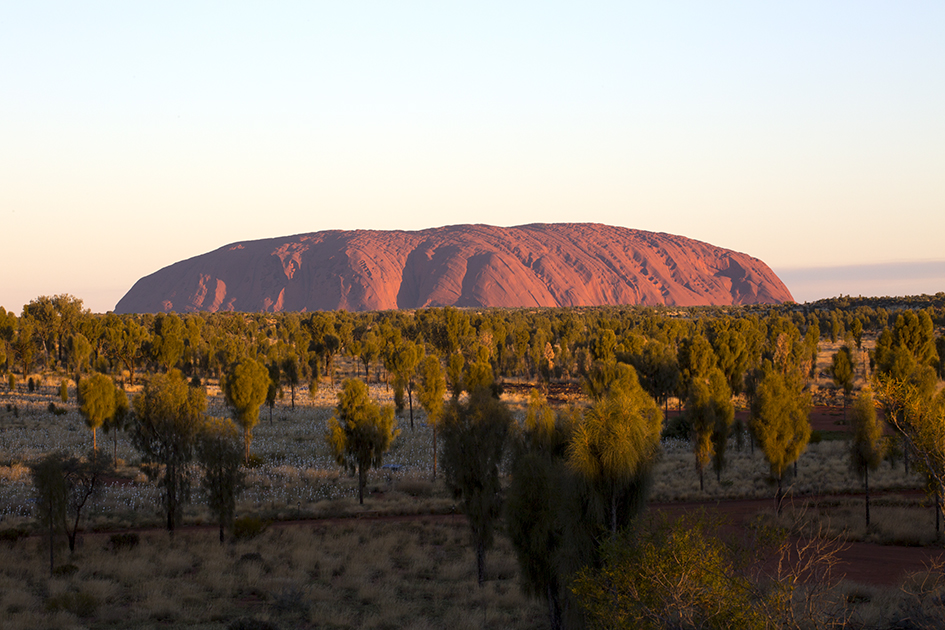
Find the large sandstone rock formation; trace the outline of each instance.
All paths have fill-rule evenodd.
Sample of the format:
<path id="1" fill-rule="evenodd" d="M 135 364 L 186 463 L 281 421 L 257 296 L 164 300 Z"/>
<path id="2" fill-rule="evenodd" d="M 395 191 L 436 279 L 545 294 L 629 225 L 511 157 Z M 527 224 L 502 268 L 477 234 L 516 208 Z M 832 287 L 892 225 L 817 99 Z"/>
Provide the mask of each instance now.
<path id="1" fill-rule="evenodd" d="M 534 224 L 508 228 L 483 225 L 459 225 L 416 231 L 330 231 L 238 243 L 171 265 L 139 280 L 116 306 L 116 313 L 175 311 L 248 311 L 377 310 L 451 305 L 461 307 L 581 306 L 626 304 L 667 305 L 721 305 L 783 302 L 793 300 L 787 288 L 762 260 L 680 236 L 594 224 Z"/>

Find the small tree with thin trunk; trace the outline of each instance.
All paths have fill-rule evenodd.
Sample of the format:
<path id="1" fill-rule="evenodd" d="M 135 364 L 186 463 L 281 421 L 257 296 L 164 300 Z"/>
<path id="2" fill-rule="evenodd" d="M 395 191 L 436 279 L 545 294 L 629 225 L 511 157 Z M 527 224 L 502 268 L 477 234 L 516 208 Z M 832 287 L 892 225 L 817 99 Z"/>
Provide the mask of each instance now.
<path id="1" fill-rule="evenodd" d="M 433 430 L 433 479 L 436 480 L 437 466 L 437 431 L 442 415 L 444 407 L 444 396 L 446 392 L 446 383 L 439 359 L 436 355 L 428 355 L 420 365 L 420 385 L 418 391 L 418 401 L 427 413 L 427 421 Z"/>
<path id="2" fill-rule="evenodd" d="M 117 450 L 118 432 L 127 430 L 129 428 L 131 419 L 131 410 L 129 400 L 127 394 L 121 387 L 115 386 L 114 397 L 115 395 L 115 408 L 114 412 L 110 417 L 106 419 L 102 426 L 103 430 L 106 434 L 112 431 L 113 435 L 113 465 L 118 466 Z"/>
<path id="3" fill-rule="evenodd" d="M 851 467 L 854 471 L 864 482 L 865 496 L 865 521 L 868 528 L 870 524 L 869 472 L 878 468 L 882 461 L 885 454 L 885 444 L 883 440 L 883 427 L 877 416 L 873 398 L 871 391 L 867 389 L 861 392 L 854 403 L 852 416 Z"/>
<path id="4" fill-rule="evenodd" d="M 298 356 L 294 352 L 290 352 L 283 361 L 282 366 L 282 375 L 286 382 L 290 386 L 291 404 L 291 408 L 295 410 L 295 391 L 300 382 L 301 375 Z"/>
<path id="5" fill-rule="evenodd" d="M 847 406 L 847 400 L 853 390 L 854 382 L 854 369 L 850 347 L 844 346 L 832 357 L 831 373 L 834 383 L 843 390 L 844 416 L 844 421 L 847 420 L 846 410 Z"/>
<path id="6" fill-rule="evenodd" d="M 31 470 L 37 511 L 36 517 L 48 534 L 50 576 L 53 572 L 55 563 L 55 550 L 54 539 L 57 532 L 63 532 L 66 519 L 66 509 L 68 498 L 68 490 L 63 469 L 64 453 L 50 454 L 31 466 Z"/>
<path id="7" fill-rule="evenodd" d="M 157 478 L 162 489 L 168 531 L 172 534 L 181 519 L 183 506 L 190 498 L 190 476 L 188 467 L 193 457 L 197 434 L 206 408 L 206 393 L 203 388 L 190 386 L 178 370 L 173 369 L 164 374 L 154 375 L 133 399 L 135 421 L 132 437 L 133 444 L 142 455 L 142 463 L 149 464 L 145 471 L 153 478 Z"/>
<path id="8" fill-rule="evenodd" d="M 785 373 L 773 367 L 767 360 L 751 401 L 751 427 L 753 435 L 760 445 L 769 464 L 772 475 L 777 481 L 776 508 L 780 517 L 783 498 L 783 478 L 790 465 L 796 461 L 806 448 L 811 432 L 809 419 L 810 395 L 804 392 L 802 375 L 795 370 Z"/>
<path id="9" fill-rule="evenodd" d="M 624 364 L 617 364 L 614 377 L 607 389 L 608 393 L 593 403 L 575 429 L 568 447 L 568 465 L 588 482 L 608 515 L 606 527 L 613 536 L 642 508 L 649 472 L 658 451 L 662 420 L 662 412 L 650 395 L 640 386 L 633 368 Z"/>
<path id="10" fill-rule="evenodd" d="M 85 419 L 87 426 L 92 430 L 93 438 L 93 450 L 97 450 L 96 430 L 109 418 L 115 414 L 115 385 L 109 377 L 100 373 L 96 373 L 90 377 L 81 381 L 78 388 L 81 405 L 79 409 L 80 413 Z"/>
<path id="11" fill-rule="evenodd" d="M 393 406 L 387 405 L 381 406 L 370 399 L 367 385 L 359 379 L 348 379 L 343 383 L 342 390 L 338 395 L 337 415 L 329 420 L 326 440 L 333 453 L 338 464 L 349 470 L 358 474 L 359 504 L 363 504 L 363 491 L 366 484 L 367 470 L 381 466 L 384 455 L 398 434 Z"/>
<path id="12" fill-rule="evenodd" d="M 209 508 L 219 523 L 219 542 L 224 543 L 224 532 L 226 527 L 232 527 L 235 512 L 236 500 L 243 487 L 244 476 L 240 469 L 242 455 L 236 426 L 231 420 L 220 418 L 209 418 L 201 425 L 196 444 L 196 455 L 203 472 L 201 484 L 207 496 Z"/>
<path id="13" fill-rule="evenodd" d="M 59 452 L 50 454 L 32 467 L 32 474 L 40 515 L 40 521 L 50 528 L 50 532 L 61 531 L 66 534 L 70 551 L 74 553 L 82 514 L 88 503 L 101 488 L 103 477 L 112 470 L 105 456 L 92 450 L 87 458 L 82 459 Z M 50 524 L 50 516 L 54 522 Z"/>
<path id="14" fill-rule="evenodd" d="M 281 371 L 278 362 L 273 362 L 268 367 L 269 377 L 270 381 L 267 388 L 266 399 L 266 404 L 269 408 L 269 416 L 270 426 L 272 423 L 272 415 L 275 402 L 280 393 L 281 385 Z"/>
<path id="15" fill-rule="evenodd" d="M 470 393 L 468 400 L 464 402 L 454 400 L 447 406 L 443 421 L 443 461 L 446 480 L 454 495 L 462 501 L 463 509 L 470 527 L 476 552 L 478 584 L 482 586 L 485 579 L 485 552 L 492 544 L 495 524 L 501 513 L 501 487 L 499 477 L 499 469 L 505 450 L 505 444 L 513 418 L 506 405 L 492 396 L 490 390 L 481 388 Z"/>
<path id="16" fill-rule="evenodd" d="M 266 399 L 269 386 L 271 382 L 268 370 L 260 363 L 254 359 L 246 358 L 234 365 L 226 374 L 224 391 L 227 402 L 233 410 L 236 422 L 242 427 L 243 431 L 245 452 L 244 453 L 245 461 L 249 462 L 249 454 L 252 437 L 252 431 L 259 419 L 259 408 Z"/>

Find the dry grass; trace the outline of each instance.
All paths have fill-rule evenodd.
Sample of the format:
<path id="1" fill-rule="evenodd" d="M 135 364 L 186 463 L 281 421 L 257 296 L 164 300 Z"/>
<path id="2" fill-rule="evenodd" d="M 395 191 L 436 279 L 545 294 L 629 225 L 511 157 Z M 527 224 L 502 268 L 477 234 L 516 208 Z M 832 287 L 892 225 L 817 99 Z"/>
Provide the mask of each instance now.
<path id="1" fill-rule="evenodd" d="M 112 552 L 106 535 L 86 535 L 80 548 L 69 561 L 79 568 L 73 575 L 50 578 L 44 561 L 46 541 L 38 537 L 0 546 L 0 615 L 5 629 L 48 627 L 65 628 L 145 628 L 175 626 L 220 628 L 240 617 L 267 619 L 282 627 L 355 628 L 473 628 L 486 627 L 533 628 L 543 625 L 544 607 L 521 596 L 517 583 L 517 568 L 510 545 L 501 537 L 487 558 L 488 580 L 483 589 L 476 588 L 475 559 L 468 546 L 466 524 L 460 520 L 433 522 L 352 522 L 274 527 L 250 540 L 219 546 L 213 531 L 179 532 L 171 540 L 166 533 L 143 534 L 140 546 Z"/>
<path id="2" fill-rule="evenodd" d="M 935 530 L 936 508 L 922 497 L 914 495 L 886 495 L 871 498 L 871 521 L 868 528 L 865 523 L 865 502 L 863 498 L 841 497 L 794 501 L 787 505 L 782 516 L 778 521 L 779 525 L 799 534 L 808 535 L 812 529 L 839 540 L 902 546 L 931 546 L 941 544 L 942 538 Z"/>

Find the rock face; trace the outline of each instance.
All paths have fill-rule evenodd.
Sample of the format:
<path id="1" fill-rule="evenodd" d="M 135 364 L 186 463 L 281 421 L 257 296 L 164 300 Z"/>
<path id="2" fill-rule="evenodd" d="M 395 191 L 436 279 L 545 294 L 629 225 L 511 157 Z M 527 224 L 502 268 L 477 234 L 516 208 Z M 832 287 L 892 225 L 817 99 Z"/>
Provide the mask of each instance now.
<path id="1" fill-rule="evenodd" d="M 480 225 L 459 225 L 416 231 L 330 231 L 237 243 L 173 264 L 139 280 L 116 306 L 115 313 L 178 311 L 303 311 L 345 309 L 350 311 L 421 308 L 434 306 L 485 307 L 583 306 L 629 304 L 662 305 L 730 305 L 792 301 L 792 296 L 780 279 L 759 259 L 683 237 L 597 224 L 533 224 L 509 228 Z"/>

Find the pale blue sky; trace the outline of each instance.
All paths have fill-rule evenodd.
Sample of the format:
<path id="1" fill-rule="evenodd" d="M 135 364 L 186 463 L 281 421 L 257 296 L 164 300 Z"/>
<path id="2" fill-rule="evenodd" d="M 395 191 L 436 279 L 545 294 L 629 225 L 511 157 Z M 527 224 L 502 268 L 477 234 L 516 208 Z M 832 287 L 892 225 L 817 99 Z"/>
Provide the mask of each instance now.
<path id="1" fill-rule="evenodd" d="M 384 2 L 265 3 L 7 2 L 0 4 L 0 252 L 0 305 L 14 311 L 39 294 L 73 293 L 96 312 L 109 311 L 138 278 L 180 260 L 238 241 L 338 228 L 414 229 L 469 222 L 512 225 L 534 222 L 592 221 L 679 234 L 760 257 L 775 269 L 945 260 L 945 5 L 939 2 L 645 3 L 454 3 Z M 802 301 L 856 290 L 810 285 L 797 276 L 791 291 Z M 945 290 L 945 271 L 921 291 Z"/>

